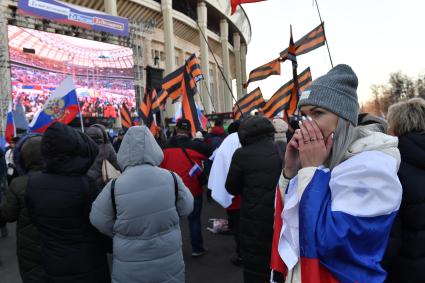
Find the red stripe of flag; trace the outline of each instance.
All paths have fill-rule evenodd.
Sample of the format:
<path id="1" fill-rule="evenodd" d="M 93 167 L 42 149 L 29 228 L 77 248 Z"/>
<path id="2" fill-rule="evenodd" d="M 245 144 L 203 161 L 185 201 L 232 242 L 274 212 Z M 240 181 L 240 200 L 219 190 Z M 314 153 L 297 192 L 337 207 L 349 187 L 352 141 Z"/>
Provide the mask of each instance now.
<path id="1" fill-rule="evenodd" d="M 231 9 L 231 14 L 232 16 L 235 12 L 238 5 L 246 3 L 252 3 L 264 1 L 266 0 L 231 0 L 231 5 L 232 11 Z"/>
<path id="2" fill-rule="evenodd" d="M 275 202 L 274 228 L 272 243 L 272 246 L 270 264 L 271 269 L 279 272 L 286 276 L 287 272 L 287 268 L 285 264 L 281 258 L 278 251 L 278 246 L 280 238 L 280 235 L 283 223 L 281 215 L 283 210 L 283 203 L 280 192 L 279 186 L 276 187 Z"/>

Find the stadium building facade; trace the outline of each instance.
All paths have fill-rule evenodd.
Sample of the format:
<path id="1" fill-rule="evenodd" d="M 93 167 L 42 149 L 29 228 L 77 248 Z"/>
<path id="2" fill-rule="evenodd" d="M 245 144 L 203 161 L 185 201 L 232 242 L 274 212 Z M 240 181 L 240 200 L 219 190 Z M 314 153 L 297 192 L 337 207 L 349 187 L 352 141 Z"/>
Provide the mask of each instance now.
<path id="1" fill-rule="evenodd" d="M 185 59 L 195 52 L 199 56 L 205 80 L 200 82 L 200 96 L 197 96 L 199 104 L 203 106 L 206 113 L 231 111 L 233 103 L 232 95 L 228 86 L 236 85 L 234 97 L 239 98 L 246 94 L 246 90 L 242 88 L 242 83 L 246 81 L 246 59 L 247 47 L 251 37 L 251 28 L 249 20 L 243 8 L 238 8 L 234 15 L 230 15 L 230 1 L 226 0 L 80 0 L 65 0 L 64 2 L 117 16 L 127 18 L 131 24 L 130 39 L 119 38 L 102 33 L 85 33 L 78 29 L 66 28 L 61 25 L 52 24 L 48 21 L 37 19 L 25 25 L 16 13 L 17 0 L 2 0 L 1 36 L 7 38 L 8 25 L 23 26 L 49 32 L 59 33 L 84 38 L 132 47 L 135 66 L 144 67 L 149 65 L 153 67 L 164 69 L 164 75 L 168 74 L 184 63 Z M 12 83 L 2 76 L 2 104 L 6 103 L 5 88 Z M 5 60 L 4 65 L 9 61 L 8 54 L 4 54 L 4 43 L 1 51 L 3 55 L 0 59 Z M 136 85 L 138 80 L 143 81 L 144 75 L 138 75 L 136 70 Z M 169 104 L 167 113 L 170 117 L 173 108 Z M 131 38 L 135 33 L 138 38 Z M 5 75 L 4 67 L 1 76 Z"/>

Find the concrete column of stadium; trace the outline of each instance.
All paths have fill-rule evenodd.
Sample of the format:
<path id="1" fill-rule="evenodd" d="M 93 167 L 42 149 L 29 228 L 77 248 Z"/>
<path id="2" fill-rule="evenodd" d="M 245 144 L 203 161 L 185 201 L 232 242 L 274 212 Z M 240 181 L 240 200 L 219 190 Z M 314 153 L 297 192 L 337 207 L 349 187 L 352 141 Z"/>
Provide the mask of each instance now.
<path id="1" fill-rule="evenodd" d="M 116 16 L 118 15 L 117 10 L 117 1 L 115 0 L 104 0 L 105 9 L 106 13 L 108 13 L 114 16 Z"/>
<path id="2" fill-rule="evenodd" d="M 219 73 L 219 72 L 218 68 L 216 64 L 213 64 L 212 69 L 213 67 L 213 71 L 214 77 L 210 79 L 216 83 L 214 85 L 215 89 L 213 90 L 213 94 L 214 104 L 216 112 L 222 112 L 223 110 L 222 103 L 222 99 L 220 99 L 221 87 L 221 76 Z"/>
<path id="3" fill-rule="evenodd" d="M 224 111 L 231 111 L 232 107 L 232 98 L 231 91 L 228 86 L 232 87 L 231 86 L 230 73 L 230 61 L 229 54 L 228 31 L 228 23 L 226 19 L 222 19 L 220 22 L 220 36 L 222 48 L 223 71 L 225 77 L 223 79 L 228 82 L 223 82 L 224 86 L 223 99 L 225 103 Z"/>
<path id="4" fill-rule="evenodd" d="M 152 40 L 149 36 L 145 36 L 147 37 L 143 37 L 143 41 L 144 53 L 145 55 L 143 59 L 144 59 L 144 66 L 152 66 L 156 68 L 158 67 L 156 65 L 155 67 L 152 61 Z"/>
<path id="5" fill-rule="evenodd" d="M 12 99 L 11 94 L 11 79 L 10 66 L 8 46 L 8 22 L 4 12 L 6 5 L 0 5 L 0 53 L 1 51 L 0 58 L 0 135 L 5 137 L 5 132 L 6 120 L 8 108 L 9 101 Z"/>
<path id="6" fill-rule="evenodd" d="M 174 60 L 175 62 L 175 50 L 174 52 L 175 45 L 174 38 L 173 19 L 172 0 L 161 0 L 161 7 L 163 19 L 164 30 L 165 58 L 165 75 L 167 75 L 173 71 L 174 71 L 175 67 Z M 169 98 L 166 104 L 166 113 L 167 117 L 173 117 L 175 112 L 174 107 L 171 102 Z"/>
<path id="7" fill-rule="evenodd" d="M 237 97 L 238 99 L 242 97 L 243 96 L 242 87 L 241 58 L 240 44 L 241 42 L 239 32 L 238 34 L 237 32 L 233 34 L 233 42 L 235 58 L 235 67 L 237 91 Z"/>
<path id="8" fill-rule="evenodd" d="M 209 70 L 209 57 L 208 44 L 205 39 L 205 37 L 208 41 L 207 30 L 207 7 L 205 2 L 199 2 L 197 6 L 198 24 L 199 24 L 200 32 L 199 36 L 200 40 L 200 47 L 201 67 L 204 77 L 204 81 L 200 81 L 200 92 L 202 99 L 204 109 L 207 113 L 211 113 L 211 101 L 209 95 L 210 90 L 209 89 L 210 85 Z"/>
<path id="9" fill-rule="evenodd" d="M 241 54 L 241 71 L 242 83 L 246 83 L 247 79 L 246 60 L 247 51 L 247 47 L 246 44 L 242 43 L 240 52 Z M 247 89 L 242 87 L 242 91 L 243 95 L 246 95 L 247 93 Z"/>

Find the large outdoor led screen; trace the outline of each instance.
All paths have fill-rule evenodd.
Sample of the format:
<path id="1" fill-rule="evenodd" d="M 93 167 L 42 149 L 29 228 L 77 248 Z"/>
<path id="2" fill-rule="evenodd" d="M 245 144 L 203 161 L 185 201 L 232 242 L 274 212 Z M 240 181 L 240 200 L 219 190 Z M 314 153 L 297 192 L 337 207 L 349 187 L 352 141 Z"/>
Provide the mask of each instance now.
<path id="1" fill-rule="evenodd" d="M 120 107 L 124 102 L 134 113 L 135 105 L 135 97 L 132 49 L 115 45 L 68 36 L 12 26 L 8 26 L 8 31 L 12 86 L 14 105 L 21 103 L 24 107 L 27 116 L 30 120 L 37 111 L 41 109 L 52 92 L 67 76 L 72 76 L 77 92 L 83 117 L 116 118 Z"/>

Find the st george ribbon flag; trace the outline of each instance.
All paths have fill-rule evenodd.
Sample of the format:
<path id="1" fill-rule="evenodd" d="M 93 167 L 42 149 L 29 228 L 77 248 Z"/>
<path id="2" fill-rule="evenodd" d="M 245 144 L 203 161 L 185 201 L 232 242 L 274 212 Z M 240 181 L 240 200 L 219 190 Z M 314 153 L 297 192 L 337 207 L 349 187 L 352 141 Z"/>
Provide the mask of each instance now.
<path id="1" fill-rule="evenodd" d="M 189 78 L 192 78 L 196 84 L 197 83 L 204 78 L 202 72 L 198 59 L 194 53 L 186 60 L 185 64 L 166 76 L 162 82 L 162 91 L 158 95 L 158 103 L 161 104 L 165 103 L 165 101 L 169 96 L 172 100 L 174 104 L 179 97 L 183 95 L 184 91 L 182 84 L 184 80 L 184 74 L 186 71 L 189 75 Z"/>
<path id="2" fill-rule="evenodd" d="M 279 115 L 282 111 L 286 110 L 292 115 L 295 109 L 291 109 L 291 100 L 294 94 L 294 82 L 295 81 L 291 80 L 278 89 L 275 93 L 265 104 L 262 108 L 262 110 L 267 118 L 271 119 Z M 310 68 L 309 67 L 297 76 L 298 82 L 298 86 L 301 91 L 304 91 L 307 87 L 311 85 L 312 79 Z"/>
<path id="3" fill-rule="evenodd" d="M 131 113 L 127 106 L 123 103 L 120 109 L 121 121 L 122 127 L 123 129 L 127 130 L 131 127 L 135 125 L 134 124 L 132 120 Z"/>
<path id="4" fill-rule="evenodd" d="M 242 116 L 248 114 L 252 111 L 256 109 L 262 108 L 265 104 L 264 97 L 263 99 L 262 93 L 259 87 L 256 88 L 256 89 L 243 97 L 237 101 L 237 102 L 233 107 L 233 114 L 234 120 L 238 120 L 242 118 Z"/>
<path id="5" fill-rule="evenodd" d="M 46 102 L 42 110 L 39 111 L 35 116 L 29 126 L 30 131 L 33 132 L 43 133 L 52 123 L 56 122 L 60 122 L 66 124 L 70 123 L 77 115 L 79 111 L 76 89 L 71 76 L 68 76 L 53 92 L 49 98 Z"/>
<path id="6" fill-rule="evenodd" d="M 292 55 L 299 56 L 307 53 L 326 44 L 326 40 L 324 27 L 324 23 L 323 22 L 303 37 L 297 41 L 296 41 L 294 45 L 295 49 L 295 54 Z M 290 56 L 288 48 L 280 53 L 281 60 L 291 59 Z M 292 34 L 292 28 L 291 31 Z"/>
<path id="7" fill-rule="evenodd" d="M 243 87 L 246 88 L 248 87 L 249 83 L 265 79 L 272 75 L 280 75 L 281 71 L 281 61 L 280 57 L 279 57 L 263 65 L 256 68 L 250 72 L 249 77 L 247 82 L 243 84 Z"/>

